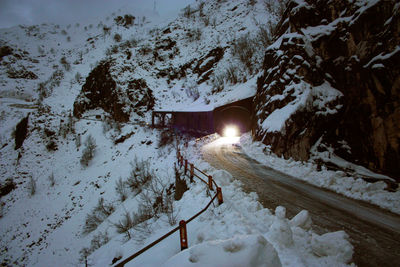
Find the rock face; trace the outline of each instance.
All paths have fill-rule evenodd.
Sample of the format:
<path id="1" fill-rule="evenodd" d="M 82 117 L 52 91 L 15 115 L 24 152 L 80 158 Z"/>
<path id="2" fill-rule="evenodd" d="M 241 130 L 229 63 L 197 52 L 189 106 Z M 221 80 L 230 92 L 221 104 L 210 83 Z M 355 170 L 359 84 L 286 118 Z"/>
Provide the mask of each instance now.
<path id="1" fill-rule="evenodd" d="M 131 112 L 136 112 L 139 116 L 143 116 L 143 112 L 146 110 L 152 109 L 154 105 L 154 99 L 151 88 L 149 88 L 144 80 L 133 80 L 128 83 L 128 87 L 126 90 L 122 90 L 112 76 L 112 61 L 102 61 L 94 68 L 86 79 L 81 91 L 74 103 L 74 109 L 73 113 L 75 117 L 80 118 L 85 111 L 98 108 L 101 108 L 112 116 L 114 120 L 121 122 L 125 122 L 129 120 Z"/>
<path id="2" fill-rule="evenodd" d="M 277 27 L 276 42 L 269 47 L 265 54 L 263 69 L 264 73 L 258 78 L 258 88 L 256 97 L 255 138 L 271 145 L 276 154 L 301 160 L 307 160 L 310 156 L 310 149 L 315 145 L 316 149 L 332 147 L 337 155 L 378 172 L 384 173 L 400 180 L 400 169 L 397 165 L 400 161 L 400 6 L 395 0 L 381 1 L 360 1 L 354 2 L 334 0 L 330 2 L 313 0 L 297 1 L 293 0 L 288 3 L 288 7 L 283 18 Z"/>

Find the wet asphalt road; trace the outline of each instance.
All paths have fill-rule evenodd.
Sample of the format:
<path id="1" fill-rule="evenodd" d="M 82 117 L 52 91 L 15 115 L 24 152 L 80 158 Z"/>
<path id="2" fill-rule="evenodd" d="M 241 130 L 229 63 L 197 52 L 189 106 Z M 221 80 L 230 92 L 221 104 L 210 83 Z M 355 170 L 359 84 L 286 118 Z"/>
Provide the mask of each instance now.
<path id="1" fill-rule="evenodd" d="M 333 231 L 344 230 L 350 237 L 350 241 L 354 247 L 353 262 L 360 266 L 400 266 L 400 216 L 384 210 L 371 204 L 349 198 L 324 189 L 313 186 L 290 176 L 265 166 L 244 154 L 241 149 L 230 144 L 222 144 L 218 145 L 209 145 L 203 148 L 203 157 L 212 165 L 217 168 L 226 170 L 243 183 L 244 190 L 248 192 L 256 192 L 262 205 L 267 208 L 274 210 L 276 206 L 286 206 L 288 219 L 292 217 L 305 208 L 310 212 L 313 222 L 313 230 L 320 234 Z"/>

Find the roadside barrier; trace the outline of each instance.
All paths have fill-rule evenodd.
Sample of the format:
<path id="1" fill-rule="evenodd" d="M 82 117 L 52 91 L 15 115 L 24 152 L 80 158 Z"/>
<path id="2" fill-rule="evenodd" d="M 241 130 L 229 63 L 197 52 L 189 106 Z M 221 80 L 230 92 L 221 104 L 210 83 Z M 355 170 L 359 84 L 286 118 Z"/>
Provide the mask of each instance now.
<path id="1" fill-rule="evenodd" d="M 219 206 L 223 203 L 222 189 L 217 185 L 212 176 L 205 173 L 196 167 L 186 159 L 184 159 L 182 155 L 178 149 L 177 156 L 178 164 L 180 168 L 184 167 L 184 174 L 186 177 L 189 170 L 189 178 L 191 183 L 194 182 L 193 178 L 195 177 L 202 181 L 202 182 L 206 184 L 209 190 L 214 191 L 213 186 L 214 185 L 216 189 L 216 193 L 205 207 L 200 211 L 189 219 L 180 221 L 178 226 L 173 229 L 172 230 L 137 252 L 112 266 L 119 267 L 123 267 L 127 263 L 143 253 L 177 231 L 179 230 L 180 234 L 180 241 L 181 251 L 188 248 L 187 231 L 186 225 L 196 218 L 208 209 L 213 202 L 217 197 Z M 200 175 L 206 176 L 206 179 L 201 178 Z"/>

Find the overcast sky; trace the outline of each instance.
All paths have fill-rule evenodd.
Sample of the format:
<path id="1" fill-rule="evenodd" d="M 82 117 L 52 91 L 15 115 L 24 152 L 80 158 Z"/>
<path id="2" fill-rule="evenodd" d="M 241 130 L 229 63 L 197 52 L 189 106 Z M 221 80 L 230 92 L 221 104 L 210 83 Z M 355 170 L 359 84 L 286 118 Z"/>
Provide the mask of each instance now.
<path id="1" fill-rule="evenodd" d="M 94 18 L 104 17 L 121 8 L 128 11 L 127 7 L 135 7 L 135 9 L 150 13 L 154 8 L 154 0 L 0 0 L 0 28 L 5 28 L 14 26 L 20 24 L 30 25 L 43 23 L 72 24 L 78 22 L 82 24 L 87 22 Z M 175 15 L 184 7 L 191 3 L 193 3 L 197 0 L 156 0 L 156 10 L 162 17 Z"/>

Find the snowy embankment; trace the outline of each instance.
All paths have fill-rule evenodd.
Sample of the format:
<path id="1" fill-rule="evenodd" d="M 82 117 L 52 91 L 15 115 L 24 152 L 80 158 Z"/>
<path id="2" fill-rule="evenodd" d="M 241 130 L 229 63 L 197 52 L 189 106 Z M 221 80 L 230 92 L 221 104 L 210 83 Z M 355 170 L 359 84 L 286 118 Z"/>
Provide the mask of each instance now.
<path id="1" fill-rule="evenodd" d="M 252 142 L 250 134 L 244 134 L 240 140 L 240 144 L 244 152 L 253 158 L 265 165 L 322 188 L 326 188 L 333 191 L 351 198 L 362 200 L 374 204 L 398 214 L 400 214 L 400 208 L 397 203 L 400 203 L 400 190 L 393 192 L 386 191 L 387 184 L 383 180 L 391 180 L 389 177 L 373 173 L 365 168 L 347 162 L 332 154 L 328 156 L 320 154 L 317 158 L 326 158 L 335 162 L 338 166 L 348 167 L 355 173 L 351 176 L 342 171 L 337 171 L 327 170 L 325 166 L 322 166 L 321 171 L 317 170 L 317 165 L 311 161 L 305 162 L 296 161 L 292 159 L 285 159 L 271 152 L 270 148 L 260 142 Z M 372 183 L 366 182 L 360 177 L 367 176 L 373 178 L 378 181 Z"/>
<path id="2" fill-rule="evenodd" d="M 218 207 L 217 201 L 205 212 L 187 226 L 189 249 L 180 252 L 179 233 L 174 234 L 130 262 L 126 266 L 280 266 L 346 266 L 351 260 L 353 248 L 349 242 L 347 234 L 342 231 L 320 235 L 315 234 L 312 230 L 312 220 L 307 211 L 303 211 L 290 220 L 285 217 L 285 207 L 278 207 L 275 212 L 275 216 L 269 209 L 264 209 L 258 201 L 255 193 L 247 194 L 242 191 L 240 182 L 234 180 L 228 172 L 215 169 L 201 159 L 199 152 L 201 144 L 189 141 L 189 147 L 183 152 L 190 162 L 194 162 L 196 166 L 212 176 L 223 191 L 224 203 Z M 165 217 L 158 220 L 148 220 L 148 227 L 155 230 L 145 238 L 135 238 L 125 243 L 121 241 L 122 237 L 113 238 L 108 244 L 93 253 L 89 258 L 89 262 L 95 266 L 103 266 L 109 263 L 112 258 L 119 254 L 124 259 L 172 229 L 172 227 L 165 223 Z M 189 218 L 204 207 L 210 199 L 207 188 L 201 181 L 189 185 L 189 189 L 183 196 L 181 200 L 174 202 L 174 209 L 177 213 L 177 221 Z M 175 159 L 168 157 L 172 166 Z"/>

